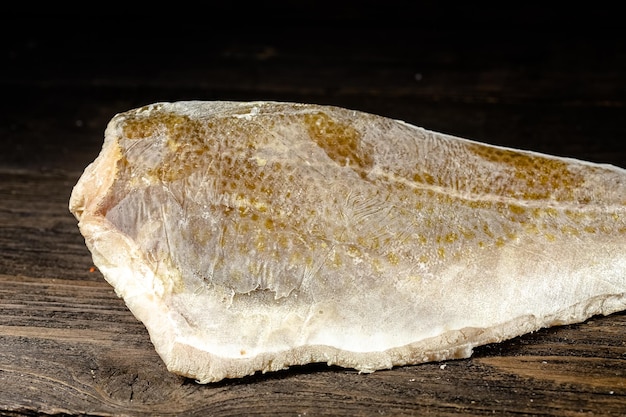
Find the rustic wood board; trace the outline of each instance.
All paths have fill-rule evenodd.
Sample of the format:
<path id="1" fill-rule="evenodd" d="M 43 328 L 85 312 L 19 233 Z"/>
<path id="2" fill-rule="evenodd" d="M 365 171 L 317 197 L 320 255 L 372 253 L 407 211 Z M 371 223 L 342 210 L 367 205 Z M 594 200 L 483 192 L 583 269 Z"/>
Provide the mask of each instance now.
<path id="1" fill-rule="evenodd" d="M 67 207 L 71 190 L 84 168 L 99 152 L 106 123 L 117 112 L 159 100 L 194 99 L 270 99 L 334 104 L 401 119 L 423 127 L 493 143 L 626 166 L 624 109 L 626 105 L 626 48 L 621 37 L 607 36 L 597 39 L 552 34 L 501 36 L 438 31 L 431 26 L 423 31 L 356 32 L 326 27 L 319 39 L 275 35 L 264 38 L 233 34 L 212 39 L 209 33 L 184 48 L 166 52 L 155 46 L 137 51 L 123 49 L 112 55 L 110 48 L 129 34 L 121 30 L 103 37 L 115 18 L 57 22 L 74 25 L 82 37 L 30 30 L 1 44 L 7 47 L 0 76 L 3 98 L 0 125 L 0 415 L 289 415 L 571 416 L 594 415 L 620 416 L 626 414 L 626 313 L 594 318 L 584 323 L 544 330 L 500 344 L 478 348 L 470 359 L 403 367 L 368 374 L 317 364 L 205 386 L 168 373 L 154 350 L 144 327 L 136 320 L 91 263 L 90 255 Z M 189 57 L 187 52 L 212 40 L 202 57 Z M 16 27 L 31 28 L 29 18 Z M 361 43 L 350 36 L 363 35 Z"/>

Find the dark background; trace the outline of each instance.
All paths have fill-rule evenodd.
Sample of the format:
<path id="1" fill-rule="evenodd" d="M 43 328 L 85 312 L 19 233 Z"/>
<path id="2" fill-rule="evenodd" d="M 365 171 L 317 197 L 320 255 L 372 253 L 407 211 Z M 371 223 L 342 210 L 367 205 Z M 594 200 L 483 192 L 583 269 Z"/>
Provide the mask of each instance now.
<path id="1" fill-rule="evenodd" d="M 91 3 L 68 7 L 27 3 L 4 6 L 0 22 L 0 415 L 382 415 L 623 415 L 626 410 L 626 315 L 620 313 L 581 324 L 548 329 L 499 344 L 478 348 L 471 359 L 397 368 L 365 375 L 318 364 L 204 387 L 168 373 L 157 356 L 145 331 L 92 265 L 90 255 L 67 207 L 71 189 L 87 164 L 98 155 L 107 122 L 117 113 L 158 101 L 193 100 L 278 100 L 337 105 L 399 119 L 427 128 L 480 141 L 626 167 L 626 41 L 621 10 L 603 2 L 549 4 L 529 2 L 443 4 L 439 2 L 336 2 L 326 1 L 199 4 L 179 2 L 139 4 Z"/>
<path id="2" fill-rule="evenodd" d="M 106 123 L 115 113 L 152 102 L 188 99 L 211 100 L 286 100 L 338 105 L 398 118 L 427 128 L 489 142 L 566 155 L 584 156 L 592 160 L 623 164 L 614 154 L 622 145 L 626 128 L 622 122 L 625 94 L 626 64 L 621 12 L 600 2 L 562 5 L 523 3 L 496 5 L 469 3 L 458 5 L 435 2 L 383 2 L 282 1 L 259 4 L 235 3 L 203 6 L 181 3 L 165 4 L 148 9 L 112 3 L 86 11 L 75 10 L 4 14 L 0 83 L 3 97 L 0 166 L 57 168 L 74 162 L 76 170 L 94 156 L 93 147 L 101 138 Z M 80 160 L 66 160 L 67 154 Z"/>

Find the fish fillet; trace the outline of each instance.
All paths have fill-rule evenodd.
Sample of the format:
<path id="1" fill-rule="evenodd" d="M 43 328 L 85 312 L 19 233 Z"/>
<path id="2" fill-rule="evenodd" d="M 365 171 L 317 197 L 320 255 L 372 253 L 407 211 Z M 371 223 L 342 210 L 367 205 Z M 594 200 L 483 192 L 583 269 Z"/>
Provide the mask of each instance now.
<path id="1" fill-rule="evenodd" d="M 95 161 L 88 166 L 73 189 L 69 205 L 96 265 L 138 320 L 145 324 L 155 348 L 170 372 L 207 383 L 319 361 L 367 372 L 410 364 L 469 357 L 474 347 L 505 340 L 549 326 L 580 322 L 594 315 L 606 315 L 626 309 L 626 170 L 617 167 L 484 144 L 431 131 L 393 119 L 339 107 L 281 102 L 186 101 L 154 104 L 115 115 L 106 129 L 103 147 Z"/>

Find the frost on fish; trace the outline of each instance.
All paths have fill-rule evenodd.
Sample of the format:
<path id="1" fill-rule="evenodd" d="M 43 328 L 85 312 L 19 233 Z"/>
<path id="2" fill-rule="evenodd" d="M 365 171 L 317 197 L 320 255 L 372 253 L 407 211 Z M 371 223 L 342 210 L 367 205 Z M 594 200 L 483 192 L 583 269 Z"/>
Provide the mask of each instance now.
<path id="1" fill-rule="evenodd" d="M 148 330 L 155 347 L 170 371 L 206 383 L 315 362 L 324 362 L 367 372 L 403 365 L 470 356 L 474 346 L 505 340 L 544 327 L 582 321 L 595 314 L 609 314 L 626 309 L 626 171 L 620 168 L 484 144 L 430 131 L 396 120 L 338 107 L 278 102 L 189 102 L 154 104 L 116 115 L 109 124 L 100 156 L 88 166 L 72 192 L 70 206 L 97 267 Z"/>

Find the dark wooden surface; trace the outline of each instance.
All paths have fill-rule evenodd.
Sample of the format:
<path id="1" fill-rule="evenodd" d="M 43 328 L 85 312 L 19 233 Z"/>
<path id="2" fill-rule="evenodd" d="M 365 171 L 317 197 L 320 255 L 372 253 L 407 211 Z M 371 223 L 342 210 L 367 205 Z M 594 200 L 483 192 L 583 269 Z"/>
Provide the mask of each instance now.
<path id="1" fill-rule="evenodd" d="M 106 123 L 116 113 L 156 101 L 193 100 L 284 100 L 339 105 L 404 120 L 423 127 L 487 142 L 626 167 L 626 47 L 617 12 L 594 4 L 570 17 L 563 10 L 514 6 L 506 10 L 476 9 L 469 5 L 455 13 L 431 6 L 406 10 L 400 4 L 339 6 L 330 2 L 305 2 L 288 11 L 286 2 L 264 7 L 252 28 L 238 18 L 238 5 L 152 18 L 140 13 L 124 16 L 125 9 L 96 10 L 90 15 L 3 15 L 0 65 L 0 407 L 0 415 L 307 415 L 458 415 L 547 416 L 626 415 L 626 315 L 620 313 L 574 325 L 547 329 L 500 344 L 480 347 L 471 359 L 396 368 L 367 375 L 319 364 L 205 386 L 168 373 L 153 349 L 147 333 L 92 265 L 90 255 L 67 207 L 70 191 L 85 167 L 100 150 Z"/>

